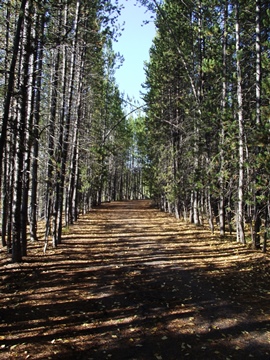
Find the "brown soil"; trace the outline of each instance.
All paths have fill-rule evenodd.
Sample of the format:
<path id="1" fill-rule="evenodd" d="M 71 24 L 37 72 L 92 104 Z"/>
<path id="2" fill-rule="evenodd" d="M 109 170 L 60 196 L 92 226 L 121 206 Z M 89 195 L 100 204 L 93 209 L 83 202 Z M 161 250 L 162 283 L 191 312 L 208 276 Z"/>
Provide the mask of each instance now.
<path id="1" fill-rule="evenodd" d="M 183 223 L 153 208 L 149 201 L 135 201 L 104 204 L 79 220 L 64 236 L 63 243 L 56 249 L 49 248 L 45 257 L 42 253 L 43 241 L 29 245 L 29 255 L 22 264 L 11 264 L 3 249 L 0 255 L 1 265 L 0 359 L 115 359 L 119 360 L 232 359 L 270 359 L 270 308 L 269 257 L 228 240 L 221 241 L 206 230 Z"/>

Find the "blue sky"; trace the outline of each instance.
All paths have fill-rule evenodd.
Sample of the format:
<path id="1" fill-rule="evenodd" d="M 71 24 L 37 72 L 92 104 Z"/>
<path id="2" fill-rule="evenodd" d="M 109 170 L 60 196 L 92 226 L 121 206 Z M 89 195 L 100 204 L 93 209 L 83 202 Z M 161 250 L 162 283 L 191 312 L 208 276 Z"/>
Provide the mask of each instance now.
<path id="1" fill-rule="evenodd" d="M 144 61 L 149 61 L 149 50 L 152 44 L 152 41 L 155 35 L 155 27 L 152 19 L 147 25 L 143 25 L 143 21 L 149 19 L 153 14 L 146 12 L 145 8 L 138 5 L 135 6 L 137 0 L 119 0 L 119 4 L 123 4 L 125 8 L 123 9 L 120 17 L 119 18 L 119 22 L 121 25 L 125 21 L 124 30 L 120 38 L 113 45 L 114 51 L 119 53 L 123 56 L 125 60 L 122 66 L 116 70 L 115 77 L 121 93 L 124 93 L 130 97 L 140 101 L 142 103 L 140 99 L 140 91 L 143 91 L 141 84 L 145 82 Z"/>

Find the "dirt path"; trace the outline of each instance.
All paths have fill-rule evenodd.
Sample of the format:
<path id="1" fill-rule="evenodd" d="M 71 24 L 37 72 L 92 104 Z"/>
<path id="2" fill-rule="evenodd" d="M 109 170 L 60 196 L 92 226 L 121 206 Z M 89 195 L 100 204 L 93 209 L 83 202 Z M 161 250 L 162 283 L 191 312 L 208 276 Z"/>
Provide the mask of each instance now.
<path id="1" fill-rule="evenodd" d="M 133 202 L 105 204 L 79 220 L 64 237 L 63 245 L 55 250 L 49 250 L 45 258 L 42 254 L 42 243 L 32 245 L 26 263 L 18 265 L 8 263 L 3 252 L 0 254 L 1 264 L 1 279 L 0 359 L 105 359 L 128 360 L 229 359 L 270 359 L 270 308 L 269 257 L 251 251 L 235 243 L 221 242 L 207 231 L 180 223 L 171 217 L 152 208 L 147 200 Z"/>

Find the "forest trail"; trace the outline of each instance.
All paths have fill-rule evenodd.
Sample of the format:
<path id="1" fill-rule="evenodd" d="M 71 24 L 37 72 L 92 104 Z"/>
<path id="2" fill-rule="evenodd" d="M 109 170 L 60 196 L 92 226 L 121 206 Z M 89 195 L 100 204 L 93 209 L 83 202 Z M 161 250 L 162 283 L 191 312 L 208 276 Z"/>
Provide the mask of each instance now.
<path id="1" fill-rule="evenodd" d="M 183 223 L 152 207 L 150 201 L 133 201 L 104 204 L 80 219 L 64 236 L 62 245 L 55 249 L 48 249 L 46 256 L 42 255 L 42 241 L 29 245 L 29 255 L 24 264 L 10 264 L 3 251 L 0 255 L 1 267 L 0 359 L 108 359 L 125 360 L 232 359 L 270 359 L 270 304 L 269 257 L 232 242 L 221 242 L 218 236 L 211 235 L 208 230 Z"/>

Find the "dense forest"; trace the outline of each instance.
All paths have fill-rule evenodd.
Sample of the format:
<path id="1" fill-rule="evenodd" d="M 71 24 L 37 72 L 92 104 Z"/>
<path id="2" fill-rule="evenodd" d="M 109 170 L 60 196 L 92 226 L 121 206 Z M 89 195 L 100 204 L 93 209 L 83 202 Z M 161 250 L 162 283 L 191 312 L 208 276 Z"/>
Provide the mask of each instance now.
<path id="1" fill-rule="evenodd" d="M 137 3 L 153 13 L 157 31 L 150 52 L 150 60 L 145 65 L 146 81 L 144 85 L 145 111 L 134 116 L 134 108 L 125 112 L 125 102 L 116 84 L 114 73 L 124 59 L 113 51 L 113 43 L 123 30 L 117 19 L 121 9 L 117 1 L 93 0 L 3 0 L 0 5 L 0 38 L 1 44 L 0 73 L 1 129 L 0 142 L 1 230 L 2 244 L 11 255 L 13 262 L 20 262 L 27 253 L 27 241 L 38 241 L 38 223 L 43 225 L 44 253 L 48 245 L 55 247 L 61 243 L 63 228 L 73 224 L 81 213 L 86 213 L 94 206 L 106 201 L 152 198 L 161 209 L 200 226 L 208 223 L 212 232 L 218 228 L 221 236 L 236 230 L 237 241 L 244 243 L 250 241 L 254 248 L 265 251 L 270 225 L 269 177 L 270 171 L 269 126 L 270 63 L 269 32 L 270 6 L 267 0 L 246 1 L 242 0 L 150 1 L 141 0 Z"/>
<path id="2" fill-rule="evenodd" d="M 159 3 L 155 0 L 147 5 L 154 6 L 157 13 L 157 34 L 150 52 L 151 58 L 146 67 L 146 94 L 147 114 L 145 125 L 148 132 L 148 143 L 151 178 L 152 193 L 162 209 L 175 213 L 176 217 L 183 217 L 198 225 L 208 222 L 212 232 L 217 225 L 222 237 L 226 231 L 236 231 L 237 241 L 246 244 L 248 237 L 255 249 L 262 247 L 266 252 L 266 243 L 269 236 L 269 217 L 270 213 L 269 192 L 269 119 L 270 62 L 269 34 L 270 6 L 268 1 L 261 0 L 253 1 L 233 0 L 215 1 L 211 0 L 183 1 L 172 0 Z"/>

